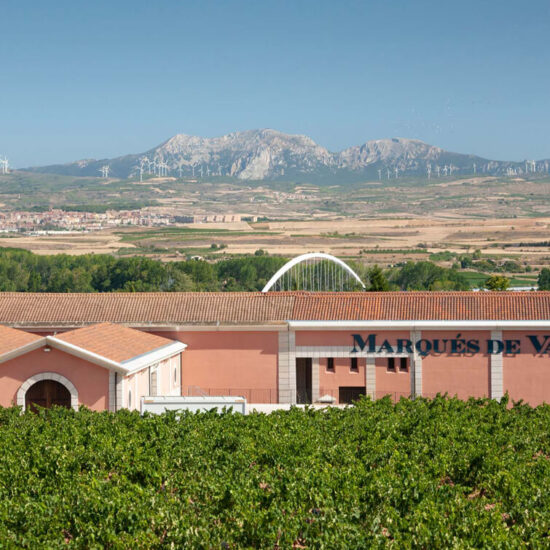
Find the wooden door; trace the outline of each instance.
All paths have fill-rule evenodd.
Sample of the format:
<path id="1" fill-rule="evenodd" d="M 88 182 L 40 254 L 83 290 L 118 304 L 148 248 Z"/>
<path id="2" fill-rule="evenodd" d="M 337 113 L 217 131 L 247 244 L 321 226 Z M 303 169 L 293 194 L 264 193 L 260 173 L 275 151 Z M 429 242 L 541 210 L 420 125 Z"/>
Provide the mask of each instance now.
<path id="1" fill-rule="evenodd" d="M 58 382 L 53 380 L 43 380 L 32 385 L 26 393 L 25 400 L 26 408 L 30 408 L 32 411 L 36 411 L 36 406 L 49 408 L 55 405 L 70 408 L 71 404 L 71 396 L 69 391 L 65 386 Z"/>
<path id="2" fill-rule="evenodd" d="M 312 358 L 296 358 L 296 379 L 297 397 L 296 402 L 299 404 L 310 404 L 312 397 Z"/>

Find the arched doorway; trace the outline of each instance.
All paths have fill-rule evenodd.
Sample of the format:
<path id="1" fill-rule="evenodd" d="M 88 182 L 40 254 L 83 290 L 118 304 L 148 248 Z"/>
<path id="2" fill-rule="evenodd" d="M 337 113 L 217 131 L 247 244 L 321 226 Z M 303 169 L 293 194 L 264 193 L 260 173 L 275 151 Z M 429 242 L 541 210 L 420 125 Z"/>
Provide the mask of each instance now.
<path id="1" fill-rule="evenodd" d="M 18 390 L 16 398 L 16 404 L 25 410 L 30 403 L 31 409 L 33 404 L 46 407 L 56 405 L 71 407 L 76 410 L 78 409 L 79 401 L 78 391 L 72 382 L 62 375 L 54 372 L 43 372 L 32 376 L 25 381 Z M 53 382 L 57 384 L 43 385 L 39 385 L 40 382 Z M 59 386 L 68 392 L 69 396 L 67 401 L 67 395 Z"/>
<path id="2" fill-rule="evenodd" d="M 71 407 L 71 395 L 68 389 L 62 383 L 49 379 L 37 382 L 28 389 L 25 395 L 25 408 L 36 412 L 36 406 L 47 408 L 54 406 Z"/>

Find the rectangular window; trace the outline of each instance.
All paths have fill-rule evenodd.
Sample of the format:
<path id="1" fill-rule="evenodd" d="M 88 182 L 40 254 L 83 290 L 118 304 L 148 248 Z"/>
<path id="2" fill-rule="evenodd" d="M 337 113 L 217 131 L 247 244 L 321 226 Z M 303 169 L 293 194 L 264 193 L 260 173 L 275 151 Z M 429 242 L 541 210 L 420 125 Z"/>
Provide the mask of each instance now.
<path id="1" fill-rule="evenodd" d="M 388 357 L 387 370 L 390 372 L 396 372 L 395 363 L 395 359 L 394 357 L 390 357 L 389 359 Z"/>
<path id="2" fill-rule="evenodd" d="M 150 374 L 149 383 L 149 395 L 152 396 L 157 396 L 158 394 L 158 374 L 157 365 L 153 365 L 155 366 L 150 367 L 149 374 Z"/>
<path id="3" fill-rule="evenodd" d="M 408 360 L 406 357 L 402 357 L 401 359 L 400 357 L 400 371 L 403 372 L 407 372 L 408 370 Z"/>
<path id="4" fill-rule="evenodd" d="M 358 360 L 356 357 L 352 357 L 350 363 L 350 371 L 353 372 L 358 372 Z"/>
<path id="5" fill-rule="evenodd" d="M 327 372 L 335 372 L 334 362 L 334 358 L 327 358 L 327 364 L 326 368 Z"/>

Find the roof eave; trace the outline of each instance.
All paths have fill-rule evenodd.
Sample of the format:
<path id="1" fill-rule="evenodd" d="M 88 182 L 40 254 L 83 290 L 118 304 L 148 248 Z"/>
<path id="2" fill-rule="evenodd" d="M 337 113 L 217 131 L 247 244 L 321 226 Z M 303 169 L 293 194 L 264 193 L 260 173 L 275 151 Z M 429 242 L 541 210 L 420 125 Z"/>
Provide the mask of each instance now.
<path id="1" fill-rule="evenodd" d="M 114 371 L 120 374 L 126 375 L 129 371 L 122 364 L 90 351 L 52 336 L 47 336 L 46 339 L 48 344 L 55 348 L 95 364 Z"/>
<path id="2" fill-rule="evenodd" d="M 181 342 L 175 341 L 162 347 L 152 351 L 122 362 L 121 365 L 126 368 L 129 374 L 135 373 L 147 367 L 183 352 L 187 347 L 187 345 Z"/>
<path id="3" fill-rule="evenodd" d="M 0 363 L 2 363 L 35 350 L 43 347 L 46 343 L 46 338 L 42 336 L 42 338 L 35 340 L 24 345 L 9 351 L 1 355 L 0 356 Z"/>

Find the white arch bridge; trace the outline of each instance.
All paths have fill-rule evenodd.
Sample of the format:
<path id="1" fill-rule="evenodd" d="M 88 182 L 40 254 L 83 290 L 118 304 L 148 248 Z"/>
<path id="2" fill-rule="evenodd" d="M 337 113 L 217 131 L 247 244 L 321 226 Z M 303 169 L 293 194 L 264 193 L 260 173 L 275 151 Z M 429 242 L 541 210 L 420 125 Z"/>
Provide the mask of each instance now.
<path id="1" fill-rule="evenodd" d="M 288 262 L 275 273 L 262 290 L 262 292 L 275 291 L 295 290 L 318 291 L 342 291 L 365 290 L 365 285 L 355 271 L 340 259 L 325 253 L 308 253 L 296 257 Z"/>

